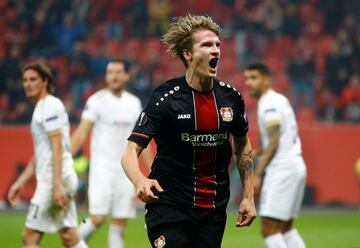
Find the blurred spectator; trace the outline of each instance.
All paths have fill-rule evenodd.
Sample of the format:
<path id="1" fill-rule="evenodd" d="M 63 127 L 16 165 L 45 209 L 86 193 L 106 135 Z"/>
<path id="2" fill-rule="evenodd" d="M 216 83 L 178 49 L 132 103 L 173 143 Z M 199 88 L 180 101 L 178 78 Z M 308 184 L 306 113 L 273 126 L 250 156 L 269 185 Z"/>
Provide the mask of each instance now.
<path id="1" fill-rule="evenodd" d="M 311 51 L 308 49 L 298 49 L 295 53 L 295 57 L 291 61 L 289 65 L 288 72 L 289 76 L 291 80 L 292 104 L 294 108 L 295 112 L 301 107 L 302 97 L 304 97 L 305 102 L 306 106 L 312 108 L 315 106 L 314 101 L 314 92 L 312 80 L 314 76 L 315 72 L 315 66 Z"/>
<path id="2" fill-rule="evenodd" d="M 148 4 L 148 15 L 149 19 L 148 26 L 148 34 L 151 36 L 161 36 L 168 29 L 170 9 L 169 0 L 147 0 Z"/>
<path id="3" fill-rule="evenodd" d="M 82 107 L 82 97 L 86 91 L 90 88 L 91 82 L 89 70 L 90 66 L 90 56 L 86 51 L 84 45 L 84 40 L 77 40 L 74 44 L 71 52 L 67 58 L 68 64 L 70 69 L 69 74 L 70 72 L 70 85 L 71 91 L 73 98 L 73 107 L 76 108 Z"/>
<path id="4" fill-rule="evenodd" d="M 360 74 L 353 74 L 350 78 L 349 83 L 345 88 L 343 92 L 341 97 L 342 103 L 344 107 L 345 113 L 344 119 L 350 122 L 355 123 L 360 123 Z"/>
<path id="5" fill-rule="evenodd" d="M 285 6 L 283 23 L 282 27 L 282 31 L 284 35 L 296 38 L 298 37 L 301 31 L 301 27 L 302 25 L 300 17 L 298 13 L 298 8 L 296 4 L 290 2 L 286 5 Z"/>

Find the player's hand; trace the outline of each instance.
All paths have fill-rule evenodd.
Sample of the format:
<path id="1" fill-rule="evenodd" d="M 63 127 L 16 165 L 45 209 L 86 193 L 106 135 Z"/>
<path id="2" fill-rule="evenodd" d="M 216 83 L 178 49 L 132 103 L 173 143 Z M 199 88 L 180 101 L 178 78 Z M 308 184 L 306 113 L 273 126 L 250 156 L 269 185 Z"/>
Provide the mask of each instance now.
<path id="1" fill-rule="evenodd" d="M 20 191 L 21 187 L 15 184 L 13 184 L 10 188 L 8 192 L 8 196 L 7 196 L 10 203 L 12 207 L 15 207 L 20 200 Z"/>
<path id="2" fill-rule="evenodd" d="M 250 226 L 253 221 L 256 217 L 256 210 L 255 206 L 254 201 L 253 199 L 249 199 L 245 198 L 241 201 L 236 224 L 236 226 L 239 227 Z"/>
<path id="3" fill-rule="evenodd" d="M 53 197 L 54 202 L 57 207 L 64 209 L 66 208 L 69 202 L 69 199 L 65 193 L 64 189 L 63 189 L 62 185 L 57 185 L 59 186 L 54 186 Z"/>
<path id="4" fill-rule="evenodd" d="M 157 180 L 147 178 L 143 180 L 136 186 L 136 193 L 140 200 L 144 202 L 149 202 L 147 201 L 159 199 L 159 197 L 155 195 L 152 189 L 154 189 L 159 192 L 163 192 L 163 190 L 159 184 Z"/>

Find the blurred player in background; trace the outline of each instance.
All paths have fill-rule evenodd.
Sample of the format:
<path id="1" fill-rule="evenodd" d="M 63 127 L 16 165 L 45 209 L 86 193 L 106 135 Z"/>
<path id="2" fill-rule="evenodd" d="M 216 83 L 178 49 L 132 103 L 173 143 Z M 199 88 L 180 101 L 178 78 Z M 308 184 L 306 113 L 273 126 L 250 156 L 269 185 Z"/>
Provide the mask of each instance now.
<path id="1" fill-rule="evenodd" d="M 188 15 L 176 19 L 171 25 L 169 30 L 162 39 L 168 46 L 168 51 L 180 59 L 186 67 L 186 74 L 182 77 L 171 79 L 154 90 L 131 135 L 122 162 L 126 173 L 136 187 L 137 194 L 146 204 L 145 220 L 149 239 L 153 247 L 177 247 L 220 248 L 226 221 L 226 208 L 229 198 L 229 178 L 228 167 L 233 153 L 243 184 L 243 198 L 240 204 L 236 225 L 240 227 L 250 225 L 256 216 L 256 212 L 253 197 L 253 177 L 251 147 L 247 134 L 248 126 L 243 98 L 239 92 L 230 85 L 215 79 L 220 55 L 220 27 L 209 17 Z M 138 157 L 153 137 L 157 145 L 157 154 L 149 178 L 144 177 L 139 168 Z"/>
<path id="2" fill-rule="evenodd" d="M 293 219 L 298 216 L 303 198 L 306 180 L 306 167 L 302 156 L 301 143 L 298 134 L 298 130 L 294 112 L 287 98 L 271 89 L 271 73 L 269 69 L 266 65 L 259 63 L 255 63 L 247 67 L 245 71 L 245 79 L 251 96 L 255 97 L 258 101 L 258 121 L 261 138 L 262 148 L 254 155 L 259 158 L 254 174 L 254 186 L 256 195 L 259 192 L 263 173 L 265 173 L 260 196 L 260 215 L 262 218 L 262 234 L 265 239 L 266 246 L 269 248 L 304 248 L 305 244 L 298 232 L 293 226 Z"/>
<path id="3" fill-rule="evenodd" d="M 123 233 L 128 219 L 135 217 L 136 211 L 135 200 L 135 189 L 125 174 L 121 165 L 121 158 L 127 142 L 127 137 L 129 136 L 142 109 L 140 100 L 135 96 L 124 89 L 129 79 L 129 66 L 127 62 L 123 61 L 113 61 L 108 63 L 106 70 L 106 79 L 107 87 L 93 94 L 88 100 L 83 111 L 81 120 L 79 125 L 72 135 L 71 144 L 72 154 L 76 154 L 82 146 L 91 129 L 92 129 L 88 196 L 89 198 L 89 208 L 90 218 L 80 225 L 79 229 L 79 233 L 82 238 L 87 240 L 96 229 L 104 222 L 106 215 L 110 214 L 112 218 L 109 229 L 108 240 L 108 247 L 120 248 L 124 247 Z M 152 161 L 152 155 L 149 149 L 145 151 L 143 157 L 146 166 L 150 169 Z"/>
<path id="4" fill-rule="evenodd" d="M 44 233 L 49 232 L 59 232 L 64 247 L 81 248 L 88 246 L 81 240 L 77 232 L 77 215 L 74 197 L 77 187 L 78 179 L 73 167 L 73 162 L 70 150 L 70 139 L 68 115 L 62 102 L 57 98 L 52 95 L 54 83 L 50 69 L 46 65 L 39 63 L 33 63 L 25 66 L 23 70 L 23 86 L 25 91 L 25 95 L 32 101 L 35 106 L 31 123 L 31 130 L 34 144 L 35 156 L 30 161 L 26 168 L 11 187 L 8 194 L 9 201 L 14 207 L 20 199 L 20 190 L 35 172 L 37 183 L 35 193 L 31 200 L 26 219 L 25 226 L 22 237 L 24 247 L 40 247 L 39 245 Z"/>

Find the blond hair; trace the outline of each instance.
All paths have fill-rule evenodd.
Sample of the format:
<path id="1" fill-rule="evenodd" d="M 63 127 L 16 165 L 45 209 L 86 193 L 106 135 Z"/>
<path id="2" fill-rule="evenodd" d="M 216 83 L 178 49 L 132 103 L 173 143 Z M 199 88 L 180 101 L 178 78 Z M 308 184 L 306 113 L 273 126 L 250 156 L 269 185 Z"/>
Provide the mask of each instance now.
<path id="1" fill-rule="evenodd" d="M 187 64 L 186 60 L 183 55 L 183 50 L 187 50 L 191 51 L 193 43 L 192 34 L 198 30 L 209 30 L 213 32 L 218 36 L 220 35 L 220 29 L 219 25 L 212 20 L 209 16 L 202 16 L 204 15 L 197 16 L 193 16 L 189 14 L 183 17 L 175 17 L 173 22 L 170 25 L 170 27 L 167 33 L 162 36 L 162 42 L 168 47 L 166 51 L 173 56 L 179 58 L 184 64 L 187 69 Z"/>

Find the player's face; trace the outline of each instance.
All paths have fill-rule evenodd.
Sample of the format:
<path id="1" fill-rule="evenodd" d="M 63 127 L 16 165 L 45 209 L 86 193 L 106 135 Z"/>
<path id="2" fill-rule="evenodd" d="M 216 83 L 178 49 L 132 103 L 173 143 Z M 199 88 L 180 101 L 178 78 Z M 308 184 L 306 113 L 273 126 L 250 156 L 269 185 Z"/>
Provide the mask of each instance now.
<path id="1" fill-rule="evenodd" d="M 262 94 L 264 90 L 264 84 L 266 80 L 266 77 L 263 75 L 257 70 L 245 70 L 244 74 L 245 78 L 245 83 L 248 88 L 249 92 L 250 95 L 254 97 L 259 98 Z"/>
<path id="2" fill-rule="evenodd" d="M 194 72 L 198 77 L 203 78 L 212 78 L 216 76 L 217 72 L 217 67 L 220 56 L 220 42 L 219 38 L 216 34 L 209 30 L 198 30 L 192 35 L 193 43 L 192 51 L 188 54 L 188 69 Z"/>
<path id="3" fill-rule="evenodd" d="M 128 81 L 129 77 L 128 73 L 125 71 L 124 64 L 120 62 L 111 62 L 107 65 L 106 72 L 106 80 L 107 84 L 111 91 L 118 91 L 123 89 L 125 85 L 126 82 Z"/>
<path id="4" fill-rule="evenodd" d="M 26 97 L 36 100 L 40 99 L 43 95 L 47 93 L 47 80 L 42 79 L 38 72 L 32 69 L 27 69 L 23 74 L 23 85 Z"/>

